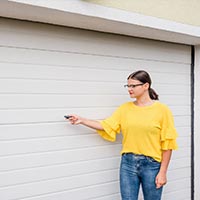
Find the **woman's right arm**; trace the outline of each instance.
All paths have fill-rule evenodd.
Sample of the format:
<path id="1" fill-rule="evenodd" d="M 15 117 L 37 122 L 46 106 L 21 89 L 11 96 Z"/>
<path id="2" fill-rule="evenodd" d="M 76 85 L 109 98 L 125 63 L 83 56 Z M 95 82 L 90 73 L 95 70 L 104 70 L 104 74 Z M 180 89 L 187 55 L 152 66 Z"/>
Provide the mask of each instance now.
<path id="1" fill-rule="evenodd" d="M 93 129 L 100 130 L 104 130 L 100 122 L 96 120 L 92 120 L 85 118 L 79 117 L 81 116 L 74 115 L 70 115 L 70 118 L 67 120 L 69 120 L 71 124 L 76 125 L 81 124 Z"/>

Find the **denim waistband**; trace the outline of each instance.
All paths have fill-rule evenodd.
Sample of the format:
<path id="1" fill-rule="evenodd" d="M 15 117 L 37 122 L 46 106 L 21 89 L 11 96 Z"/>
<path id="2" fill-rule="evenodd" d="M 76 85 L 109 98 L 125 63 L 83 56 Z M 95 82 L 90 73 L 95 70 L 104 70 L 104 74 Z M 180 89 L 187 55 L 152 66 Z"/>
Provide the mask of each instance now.
<path id="1" fill-rule="evenodd" d="M 123 153 L 122 152 L 122 156 L 126 155 L 130 155 L 136 158 L 142 158 L 140 159 L 145 158 L 152 158 L 152 157 L 141 154 L 137 154 L 130 152 L 125 153 L 127 152 Z"/>
<path id="2" fill-rule="evenodd" d="M 130 156 L 136 159 L 143 159 L 141 160 L 145 159 L 157 162 L 159 163 L 159 162 L 155 160 L 155 159 L 150 156 L 148 156 L 141 154 L 137 154 L 130 152 L 126 152 L 122 153 L 122 156 Z"/>
<path id="3" fill-rule="evenodd" d="M 121 156 L 126 155 L 131 155 L 139 157 L 141 156 L 142 158 L 143 156 L 146 157 L 145 155 L 141 154 L 137 154 L 130 152 L 125 152 L 121 154 L 123 155 Z"/>

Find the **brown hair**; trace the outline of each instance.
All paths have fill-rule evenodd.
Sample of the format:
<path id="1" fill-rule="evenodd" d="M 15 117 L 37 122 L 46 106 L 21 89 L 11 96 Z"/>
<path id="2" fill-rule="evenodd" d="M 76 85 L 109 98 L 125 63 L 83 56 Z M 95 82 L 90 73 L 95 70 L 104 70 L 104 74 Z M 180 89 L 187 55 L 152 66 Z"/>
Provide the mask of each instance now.
<path id="1" fill-rule="evenodd" d="M 148 88 L 150 98 L 153 100 L 158 100 L 159 98 L 158 99 L 158 94 L 156 93 L 154 89 L 151 88 L 151 84 L 152 82 L 150 76 L 147 72 L 143 70 L 138 70 L 140 71 L 133 72 L 133 73 L 129 75 L 127 79 L 132 79 L 137 80 L 143 83 L 149 83 L 149 90 Z"/>

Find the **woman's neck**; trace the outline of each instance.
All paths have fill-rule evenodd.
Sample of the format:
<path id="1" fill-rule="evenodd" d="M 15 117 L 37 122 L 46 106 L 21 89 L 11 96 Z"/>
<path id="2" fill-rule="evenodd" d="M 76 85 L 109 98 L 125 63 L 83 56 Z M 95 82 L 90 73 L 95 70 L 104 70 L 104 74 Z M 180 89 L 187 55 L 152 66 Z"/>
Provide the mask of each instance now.
<path id="1" fill-rule="evenodd" d="M 148 95 L 147 97 L 143 97 L 137 98 L 135 102 L 134 103 L 135 105 L 140 106 L 148 106 L 154 103 L 154 99 L 153 101 Z"/>

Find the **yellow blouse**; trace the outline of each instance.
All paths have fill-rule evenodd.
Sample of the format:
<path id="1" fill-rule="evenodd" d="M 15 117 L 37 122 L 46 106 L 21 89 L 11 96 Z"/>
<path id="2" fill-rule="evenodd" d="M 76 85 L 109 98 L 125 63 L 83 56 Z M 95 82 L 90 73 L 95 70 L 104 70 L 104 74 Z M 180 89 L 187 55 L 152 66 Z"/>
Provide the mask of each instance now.
<path id="1" fill-rule="evenodd" d="M 177 142 L 176 144 L 177 133 L 174 126 L 174 122 L 173 117 L 171 112 L 167 106 L 157 101 L 155 101 L 152 105 L 143 107 L 137 106 L 132 102 L 129 102 L 121 105 L 111 116 L 100 122 L 104 129 L 104 131 L 98 130 L 97 132 L 105 139 L 111 141 L 116 141 L 116 134 L 122 132 L 123 137 L 121 154 L 127 152 L 131 152 L 136 154 L 140 154 L 152 157 L 159 162 L 161 162 L 162 156 L 162 150 L 173 150 L 177 149 Z"/>

